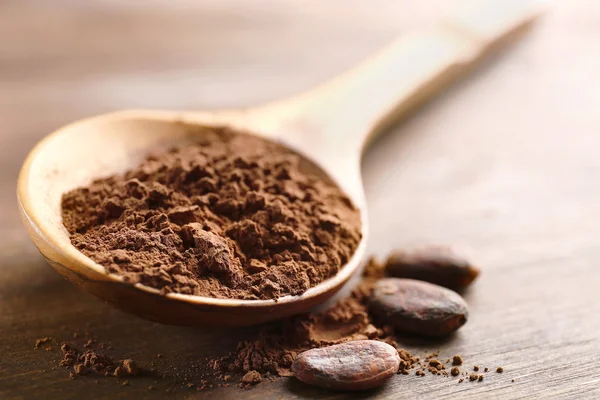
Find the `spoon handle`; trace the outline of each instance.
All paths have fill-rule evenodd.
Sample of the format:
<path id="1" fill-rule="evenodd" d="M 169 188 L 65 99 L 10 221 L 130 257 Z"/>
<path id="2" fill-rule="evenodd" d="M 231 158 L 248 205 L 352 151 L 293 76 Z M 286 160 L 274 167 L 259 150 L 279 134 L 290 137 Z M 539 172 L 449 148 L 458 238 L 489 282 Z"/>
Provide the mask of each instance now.
<path id="1" fill-rule="evenodd" d="M 485 2 L 477 0 L 466 2 L 462 1 L 450 16 L 431 28 L 405 35 L 379 53 L 353 69 L 324 85 L 278 104 L 280 137 L 287 143 L 310 154 L 320 161 L 333 163 L 329 166 L 334 170 L 344 169 L 356 165 L 366 143 L 381 131 L 454 81 L 491 53 L 510 43 L 524 33 L 539 14 L 539 7 L 530 1 L 498 0 Z"/>

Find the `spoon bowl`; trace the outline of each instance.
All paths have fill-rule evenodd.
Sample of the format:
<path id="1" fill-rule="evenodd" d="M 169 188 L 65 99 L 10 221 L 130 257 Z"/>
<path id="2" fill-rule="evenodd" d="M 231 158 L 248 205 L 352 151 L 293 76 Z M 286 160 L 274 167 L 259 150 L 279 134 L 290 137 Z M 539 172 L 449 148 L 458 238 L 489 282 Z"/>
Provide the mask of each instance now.
<path id="1" fill-rule="evenodd" d="M 250 109 L 206 112 L 125 111 L 86 119 L 61 128 L 43 139 L 29 154 L 20 173 L 17 191 L 22 219 L 35 245 L 56 271 L 84 291 L 94 294 L 120 309 L 154 321 L 177 325 L 200 326 L 210 325 L 239 326 L 256 324 L 307 311 L 333 296 L 360 266 L 368 238 L 365 202 L 360 175 L 360 158 L 366 143 L 391 122 L 402 116 L 467 71 L 489 53 L 527 28 L 536 14 L 526 10 L 512 8 L 510 18 L 494 9 L 492 14 L 486 10 L 472 10 L 465 14 L 478 21 L 478 14 L 501 15 L 503 19 L 491 30 L 476 24 L 470 26 L 464 17 L 442 23 L 437 27 L 405 36 L 356 68 L 317 89 L 285 100 Z M 150 153 L 192 140 L 202 132 L 201 126 L 225 126 L 241 131 L 247 131 L 286 146 L 301 155 L 302 167 L 338 185 L 360 211 L 362 220 L 362 239 L 354 254 L 336 275 L 297 296 L 287 296 L 274 300 L 253 300 L 221 299 L 172 293 L 163 295 L 156 289 L 140 284 L 125 283 L 120 276 L 107 273 L 106 269 L 78 251 L 71 243 L 61 217 L 61 198 L 66 191 L 89 184 L 96 179 L 123 172 L 136 166 Z"/>
<path id="2" fill-rule="evenodd" d="M 21 215 L 36 246 L 55 270 L 84 291 L 91 293 L 121 309 L 154 321 L 178 325 L 250 325 L 303 312 L 323 302 L 339 290 L 359 266 L 365 249 L 365 239 L 363 238 L 351 260 L 332 278 L 298 296 L 286 296 L 275 300 L 251 300 L 223 299 L 171 293 L 163 296 L 157 289 L 140 284 L 132 285 L 123 281 L 122 276 L 106 273 L 105 268 L 78 251 L 70 242 L 69 234 L 61 221 L 61 197 L 66 191 L 89 184 L 94 179 L 123 172 L 136 166 L 150 153 L 193 141 L 204 131 L 198 127 L 217 123 L 218 114 L 193 114 L 132 111 L 95 117 L 66 126 L 47 137 L 34 148 L 23 166 L 18 190 Z M 300 167 L 327 180 L 331 180 L 325 171 L 308 158 L 301 157 Z M 233 126 L 248 113 L 240 112 L 239 119 L 233 118 L 239 114 L 227 112 L 228 125 Z M 363 205 L 363 199 L 356 199 Z"/>

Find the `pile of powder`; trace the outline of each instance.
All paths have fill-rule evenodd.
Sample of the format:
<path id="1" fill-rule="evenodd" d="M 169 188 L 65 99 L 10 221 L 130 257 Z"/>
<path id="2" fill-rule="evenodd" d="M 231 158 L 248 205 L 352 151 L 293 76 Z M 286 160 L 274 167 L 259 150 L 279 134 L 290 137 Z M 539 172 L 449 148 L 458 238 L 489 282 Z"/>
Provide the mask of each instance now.
<path id="1" fill-rule="evenodd" d="M 199 390 L 227 386 L 237 381 L 240 388 L 248 389 L 260 383 L 280 377 L 292 376 L 291 365 L 299 353 L 310 349 L 328 346 L 354 340 L 381 340 L 395 347 L 400 357 L 399 374 L 413 374 L 421 378 L 429 374 L 442 377 L 457 377 L 459 382 L 482 382 L 484 374 L 474 374 L 463 365 L 463 358 L 458 355 L 442 360 L 439 356 L 439 351 L 427 353 L 419 357 L 404 349 L 397 342 L 392 327 L 380 325 L 369 316 L 368 301 L 375 282 L 384 276 L 384 266 L 372 259 L 364 267 L 362 280 L 350 295 L 342 299 L 325 311 L 294 316 L 267 325 L 261 329 L 255 338 L 239 342 L 236 349 L 225 356 L 208 359 L 199 357 L 191 362 L 169 366 L 168 375 L 175 377 L 182 387 Z M 95 347 L 102 349 L 107 346 L 89 339 L 83 346 L 87 350 L 81 351 L 66 342 L 61 345 L 63 356 L 60 365 L 69 369 L 72 377 L 92 373 L 121 377 L 137 376 L 139 369 L 132 360 L 125 360 L 120 363 L 96 351 Z M 38 349 L 51 345 L 51 339 L 46 337 L 37 340 L 34 347 Z M 497 367 L 496 373 L 504 372 L 503 367 Z M 473 371 L 479 371 L 482 367 L 474 366 Z M 163 374 L 153 368 L 151 372 Z M 156 389 L 150 385 L 149 390 Z"/>
<path id="2" fill-rule="evenodd" d="M 424 354 L 420 357 L 401 347 L 396 339 L 396 334 L 392 327 L 378 324 L 369 314 L 369 299 L 376 281 L 385 276 L 385 266 L 371 258 L 364 268 L 362 279 L 350 295 L 342 299 L 325 311 L 300 315 L 281 320 L 262 328 L 255 339 L 241 341 L 234 351 L 222 357 L 209 360 L 208 364 L 209 368 L 207 379 L 216 378 L 229 382 L 234 375 L 244 376 L 238 386 L 247 389 L 261 381 L 257 378 L 286 377 L 293 376 L 291 365 L 299 353 L 308 350 L 356 340 L 378 340 L 388 343 L 397 349 L 400 359 L 399 374 L 407 375 L 412 373 L 420 377 L 429 374 L 442 377 L 463 375 L 458 382 L 469 381 L 470 374 L 468 370 L 459 368 L 463 361 L 459 355 L 443 360 L 439 359 L 439 352 Z M 483 375 L 478 376 L 477 381 L 483 381 Z M 251 382 L 247 377 L 254 377 Z"/>
<path id="3" fill-rule="evenodd" d="M 235 351 L 223 357 L 212 360 L 210 364 L 212 371 L 224 378 L 232 374 L 246 374 L 253 371 L 263 374 L 278 376 L 292 376 L 291 365 L 298 354 L 306 350 L 342 343 L 347 341 L 372 339 L 384 341 L 397 349 L 401 359 L 399 373 L 408 374 L 411 368 L 420 366 L 420 360 L 399 346 L 394 337 L 393 329 L 386 326 L 376 326 L 368 312 L 368 299 L 373 286 L 381 270 L 372 259 L 365 269 L 364 278 L 350 295 L 323 312 L 315 314 L 305 314 L 289 318 L 263 328 L 256 339 L 240 342 Z"/>
<path id="4" fill-rule="evenodd" d="M 338 187 L 324 178 L 306 171 L 299 156 L 282 146 L 264 139 L 223 128 L 199 128 L 197 141 L 148 158 L 136 168 L 125 173 L 94 181 L 88 187 L 76 189 L 65 194 L 62 199 L 63 223 L 71 235 L 71 243 L 83 253 L 106 268 L 108 272 L 122 276 L 127 282 L 144 284 L 159 289 L 164 293 L 173 292 L 221 298 L 256 299 L 274 299 L 287 295 L 297 295 L 335 275 L 353 254 L 361 239 L 360 213 Z"/>
<path id="5" fill-rule="evenodd" d="M 61 348 L 63 356 L 59 364 L 62 367 L 72 367 L 70 374 L 72 378 L 77 375 L 86 375 L 92 372 L 98 373 L 107 376 L 124 377 L 135 376 L 139 374 L 139 369 L 134 360 L 128 359 L 118 362 L 107 356 L 100 353 L 93 349 L 89 349 L 90 345 L 86 345 L 87 350 L 81 351 L 67 343 L 62 343 Z"/>

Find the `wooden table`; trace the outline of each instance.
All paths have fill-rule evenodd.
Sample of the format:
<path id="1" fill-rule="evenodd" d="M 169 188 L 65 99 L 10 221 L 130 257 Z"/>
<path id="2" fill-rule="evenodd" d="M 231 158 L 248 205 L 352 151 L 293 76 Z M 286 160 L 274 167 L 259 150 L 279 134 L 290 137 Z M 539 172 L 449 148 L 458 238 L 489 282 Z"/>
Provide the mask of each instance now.
<path id="1" fill-rule="evenodd" d="M 51 270 L 30 242 L 20 222 L 14 193 L 17 172 L 28 150 L 45 134 L 75 119 L 123 108 L 213 108 L 248 105 L 295 93 L 337 74 L 406 30 L 432 20 L 446 1 L 429 2 L 380 0 L 282 1 L 151 1 L 137 2 L 50 0 L 4 0 L 0 5 L 0 204 L 2 208 L 0 234 L 0 399 L 66 398 L 250 398 L 346 398 L 341 394 L 309 388 L 290 378 L 261 384 L 247 393 L 233 387 L 200 392 L 181 384 L 186 377 L 196 384 L 196 360 L 203 355 L 225 353 L 242 337 L 250 337 L 257 329 L 199 330 L 157 325 L 117 311 L 74 288 Z M 393 248 L 423 243 L 456 243 L 469 246 L 484 273 L 466 296 L 471 308 L 471 319 L 455 338 L 443 343 L 406 344 L 415 351 L 440 349 L 442 357 L 461 354 L 467 363 L 493 368 L 502 364 L 505 374 L 488 373 L 483 382 L 458 384 L 450 378 L 397 376 L 383 390 L 358 396 L 397 399 L 421 396 L 465 398 L 600 398 L 600 156 L 600 3 L 596 1 L 557 0 L 532 34 L 375 143 L 364 158 L 364 175 L 372 224 L 371 253 L 383 256 Z M 48 335 L 57 340 L 70 339 L 75 331 L 112 344 L 115 357 L 133 357 L 144 365 L 152 364 L 167 377 L 154 384 L 154 377 L 140 378 L 123 387 L 113 379 L 69 379 L 64 370 L 56 367 L 60 351 L 33 350 L 35 340 Z"/>

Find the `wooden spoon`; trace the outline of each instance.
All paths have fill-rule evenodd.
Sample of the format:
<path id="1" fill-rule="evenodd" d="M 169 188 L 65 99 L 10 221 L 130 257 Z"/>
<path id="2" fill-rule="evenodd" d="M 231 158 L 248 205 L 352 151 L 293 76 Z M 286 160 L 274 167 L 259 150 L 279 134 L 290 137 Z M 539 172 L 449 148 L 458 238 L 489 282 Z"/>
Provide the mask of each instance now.
<path id="1" fill-rule="evenodd" d="M 245 110 L 201 112 L 125 111 L 86 119 L 59 129 L 45 138 L 31 151 L 22 168 L 18 183 L 18 196 L 22 218 L 34 243 L 48 261 L 58 272 L 83 290 L 92 293 L 121 309 L 158 322 L 181 325 L 251 325 L 307 311 L 331 297 L 359 267 L 368 237 L 365 201 L 360 174 L 360 159 L 365 143 L 384 127 L 467 71 L 491 51 L 514 38 L 527 27 L 537 14 L 532 8 L 515 8 L 504 10 L 497 5 L 493 10 L 471 5 L 433 28 L 405 36 L 377 55 L 348 73 L 317 89 L 279 102 Z M 131 285 L 82 254 L 70 242 L 69 235 L 61 220 L 61 195 L 67 191 L 88 184 L 94 179 L 123 172 L 136 166 L 150 151 L 167 148 L 190 137 L 190 125 L 205 126 L 227 125 L 279 141 L 301 154 L 318 173 L 330 178 L 342 188 L 362 213 L 363 238 L 353 257 L 335 276 L 298 296 L 287 296 L 276 300 L 252 300 L 220 299 L 180 294 L 161 295 L 158 290 L 139 284 Z"/>

